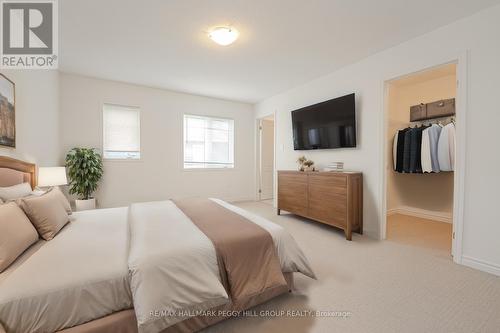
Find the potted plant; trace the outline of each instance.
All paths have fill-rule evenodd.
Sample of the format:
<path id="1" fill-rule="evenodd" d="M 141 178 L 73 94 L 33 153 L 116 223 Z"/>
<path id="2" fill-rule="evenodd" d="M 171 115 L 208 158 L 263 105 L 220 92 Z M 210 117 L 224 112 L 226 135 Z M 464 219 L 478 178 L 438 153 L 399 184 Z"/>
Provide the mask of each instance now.
<path id="1" fill-rule="evenodd" d="M 75 194 L 79 197 L 75 202 L 77 212 L 81 210 L 95 209 L 96 205 L 95 198 L 91 196 L 97 189 L 98 185 L 103 173 L 102 159 L 100 154 L 93 148 L 73 148 L 68 153 L 66 157 L 66 167 L 68 171 L 69 183 L 70 187 L 69 194 Z"/>

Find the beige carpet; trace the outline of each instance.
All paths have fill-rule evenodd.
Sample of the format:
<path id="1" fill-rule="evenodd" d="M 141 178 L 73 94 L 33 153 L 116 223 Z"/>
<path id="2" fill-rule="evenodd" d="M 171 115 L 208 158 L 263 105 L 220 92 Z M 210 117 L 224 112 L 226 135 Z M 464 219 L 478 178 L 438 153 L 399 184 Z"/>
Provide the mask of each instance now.
<path id="1" fill-rule="evenodd" d="M 309 259 L 318 277 L 317 281 L 296 274 L 296 289 L 293 293 L 284 295 L 254 309 L 256 314 L 264 310 L 350 311 L 351 315 L 345 318 L 307 316 L 302 318 L 282 316 L 233 318 L 209 328 L 204 332 L 389 332 L 500 332 L 500 278 L 492 275 L 454 264 L 449 257 L 449 252 L 438 249 L 429 249 L 388 241 L 379 242 L 354 233 L 352 242 L 345 241 L 342 231 L 289 215 L 276 216 L 273 207 L 265 203 L 249 202 L 237 204 L 238 206 L 263 216 L 285 227 L 300 245 Z"/>

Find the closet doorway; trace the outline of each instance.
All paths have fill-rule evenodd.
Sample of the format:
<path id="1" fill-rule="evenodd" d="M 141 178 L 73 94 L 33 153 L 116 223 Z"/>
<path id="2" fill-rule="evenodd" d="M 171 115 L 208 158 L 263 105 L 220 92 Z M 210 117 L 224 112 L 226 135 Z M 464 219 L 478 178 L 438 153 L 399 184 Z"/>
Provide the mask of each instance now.
<path id="1" fill-rule="evenodd" d="M 457 81 L 457 64 L 451 63 L 391 80 L 386 82 L 386 174 L 386 196 L 385 237 L 389 240 L 422 248 L 430 248 L 451 255 L 453 251 L 453 228 L 455 181 L 456 122 L 462 121 L 456 115 Z"/>
<path id="2" fill-rule="evenodd" d="M 273 205 L 274 189 L 274 181 L 275 183 L 274 174 L 274 163 L 275 153 L 274 148 L 275 144 L 274 131 L 275 126 L 274 121 L 274 115 L 270 115 L 258 120 L 258 177 L 258 199 L 261 201 L 265 201 Z"/>

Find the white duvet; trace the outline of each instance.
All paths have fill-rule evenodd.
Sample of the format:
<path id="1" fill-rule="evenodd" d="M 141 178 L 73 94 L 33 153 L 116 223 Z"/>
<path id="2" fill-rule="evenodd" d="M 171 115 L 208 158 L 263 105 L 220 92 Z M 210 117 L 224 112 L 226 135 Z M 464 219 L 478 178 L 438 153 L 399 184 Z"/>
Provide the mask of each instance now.
<path id="1" fill-rule="evenodd" d="M 52 332 L 77 325 L 132 307 L 132 298 L 129 285 L 127 260 L 128 244 L 127 207 L 76 212 L 72 216 L 73 221 L 66 225 L 55 238 L 48 242 L 41 240 L 30 248 L 5 271 L 0 274 L 0 323 L 8 333 Z"/>
<path id="2" fill-rule="evenodd" d="M 131 232 L 129 262 L 131 279 L 130 283 L 140 332 L 158 332 L 192 315 L 229 301 L 228 296 L 220 280 L 215 250 L 210 240 L 171 201 L 163 201 L 137 204 L 133 204 L 129 210 L 129 220 Z M 282 227 L 220 200 L 212 199 L 213 201 L 259 225 L 270 233 L 275 244 L 283 272 L 300 272 L 310 277 L 315 278 L 306 258 L 292 237 Z"/>

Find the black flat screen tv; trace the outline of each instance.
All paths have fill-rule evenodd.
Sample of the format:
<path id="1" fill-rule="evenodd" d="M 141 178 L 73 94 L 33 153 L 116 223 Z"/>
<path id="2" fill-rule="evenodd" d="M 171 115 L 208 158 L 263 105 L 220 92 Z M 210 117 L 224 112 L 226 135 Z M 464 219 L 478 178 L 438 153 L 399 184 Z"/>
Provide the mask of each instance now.
<path id="1" fill-rule="evenodd" d="M 293 134 L 294 150 L 332 149 L 335 148 L 349 148 L 356 147 L 355 97 L 355 93 L 323 102 L 292 111 Z"/>

